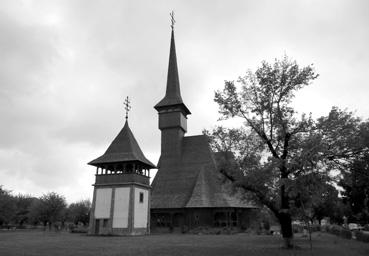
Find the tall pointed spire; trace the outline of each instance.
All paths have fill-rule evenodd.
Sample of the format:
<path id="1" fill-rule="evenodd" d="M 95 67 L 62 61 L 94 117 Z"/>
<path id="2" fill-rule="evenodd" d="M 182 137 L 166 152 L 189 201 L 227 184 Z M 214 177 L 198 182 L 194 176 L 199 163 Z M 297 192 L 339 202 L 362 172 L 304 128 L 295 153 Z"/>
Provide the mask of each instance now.
<path id="1" fill-rule="evenodd" d="M 174 31 L 172 28 L 171 35 L 171 39 L 170 52 L 168 70 L 167 78 L 166 97 L 176 101 L 176 103 L 183 103 L 181 96 L 178 72 L 176 53 L 174 35 Z"/>
<path id="2" fill-rule="evenodd" d="M 174 36 L 174 23 L 173 12 L 171 15 L 172 19 L 171 30 L 171 37 L 170 52 L 168 69 L 167 80 L 166 92 L 165 96 L 159 103 L 154 106 L 158 111 L 164 107 L 169 106 L 180 105 L 187 116 L 190 112 L 183 102 L 180 91 L 180 86 L 178 72 L 176 52 Z"/>

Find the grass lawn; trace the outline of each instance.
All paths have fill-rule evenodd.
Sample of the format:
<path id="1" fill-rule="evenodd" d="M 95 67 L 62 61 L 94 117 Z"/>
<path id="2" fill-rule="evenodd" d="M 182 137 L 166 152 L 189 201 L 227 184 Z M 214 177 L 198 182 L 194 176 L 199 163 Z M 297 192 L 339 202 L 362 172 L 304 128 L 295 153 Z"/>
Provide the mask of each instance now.
<path id="1" fill-rule="evenodd" d="M 270 236 L 260 236 L 243 234 L 229 235 L 203 235 L 157 234 L 149 236 L 127 237 L 107 237 L 87 236 L 83 234 L 72 234 L 64 232 L 22 231 L 0 231 L 0 256 L 45 255 L 45 256 L 70 255 L 76 256 L 99 255 L 113 256 L 114 255 L 153 255 L 157 256 L 166 255 L 186 255 L 195 256 L 200 255 L 204 256 L 209 255 L 213 256 L 222 255 L 230 256 L 237 255 L 257 256 L 272 255 L 310 255 L 318 256 L 369 255 L 369 243 L 364 243 L 352 240 L 345 240 L 326 233 L 317 233 L 313 234 L 313 250 L 311 253 L 308 240 L 298 235 L 294 239 L 299 248 L 294 250 L 285 250 L 280 248 L 282 242 L 280 237 Z"/>

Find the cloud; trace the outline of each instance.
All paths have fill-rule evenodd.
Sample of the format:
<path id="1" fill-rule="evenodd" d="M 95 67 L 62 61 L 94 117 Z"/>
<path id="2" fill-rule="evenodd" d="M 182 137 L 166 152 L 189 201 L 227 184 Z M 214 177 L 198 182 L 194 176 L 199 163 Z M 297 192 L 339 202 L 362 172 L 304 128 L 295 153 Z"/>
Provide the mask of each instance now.
<path id="1" fill-rule="evenodd" d="M 2 54 L 2 60 L 0 64 L 0 78 L 2 83 L 0 93 L 1 98 L 8 98 L 15 95 L 33 94 L 35 90 L 42 90 L 42 87 L 45 86 L 45 79 L 47 79 L 48 69 L 52 63 L 53 58 L 57 57 L 57 52 L 55 48 L 56 43 L 56 39 L 50 29 L 46 27 L 34 26 L 21 24 L 4 12 L 0 12 L 0 29 L 1 33 L 0 44 L 0 50 Z"/>
<path id="2" fill-rule="evenodd" d="M 54 189 L 66 195 L 69 201 L 91 196 L 94 170 L 85 164 L 103 153 L 124 124 L 123 100 L 127 95 L 133 100 L 129 119 L 130 125 L 144 153 L 155 163 L 160 151 L 160 132 L 157 126 L 157 114 L 153 107 L 163 96 L 165 91 L 170 39 L 169 12 L 174 9 L 177 21 L 175 29 L 176 42 L 182 97 L 192 113 L 188 118 L 188 135 L 199 134 L 203 128 L 208 128 L 215 124 L 218 117 L 216 105 L 213 101 L 214 90 L 222 88 L 224 80 L 234 80 L 250 68 L 255 70 L 262 59 L 272 60 L 285 52 L 302 65 L 314 63 L 321 76 L 311 86 L 304 88 L 298 96 L 296 105 L 299 111 L 325 114 L 333 104 L 357 110 L 361 116 L 369 116 L 369 109 L 366 98 L 368 91 L 366 76 L 369 59 L 367 48 L 369 39 L 367 2 L 322 1 L 257 1 L 101 1 L 74 0 L 70 1 L 1 1 L 0 6 L 0 50 L 2 57 L 0 64 L 0 179 L 5 188 L 20 192 L 40 194 Z"/>

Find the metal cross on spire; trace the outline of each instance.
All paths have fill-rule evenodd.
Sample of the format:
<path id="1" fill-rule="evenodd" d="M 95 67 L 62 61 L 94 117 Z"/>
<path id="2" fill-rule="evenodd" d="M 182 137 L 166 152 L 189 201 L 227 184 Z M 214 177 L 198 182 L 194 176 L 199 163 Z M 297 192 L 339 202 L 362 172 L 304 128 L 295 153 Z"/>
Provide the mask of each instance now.
<path id="1" fill-rule="evenodd" d="M 174 16 L 174 12 L 173 10 L 170 14 L 171 18 L 171 25 L 172 31 L 174 29 L 174 25 L 176 21 L 175 22 Z"/>
<path id="2" fill-rule="evenodd" d="M 128 118 L 128 112 L 130 111 L 131 107 L 129 99 L 129 97 L 127 96 L 124 102 L 125 109 L 126 113 L 126 117 L 125 115 L 126 121 Z"/>

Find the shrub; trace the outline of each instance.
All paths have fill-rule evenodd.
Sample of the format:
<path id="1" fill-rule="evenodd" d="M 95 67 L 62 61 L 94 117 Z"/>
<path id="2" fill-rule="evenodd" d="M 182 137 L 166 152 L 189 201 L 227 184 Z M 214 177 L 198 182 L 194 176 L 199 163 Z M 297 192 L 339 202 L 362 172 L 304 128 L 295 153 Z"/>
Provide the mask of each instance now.
<path id="1" fill-rule="evenodd" d="M 87 233 L 88 231 L 88 227 L 82 226 L 78 226 L 80 227 L 75 227 L 75 228 L 70 230 L 70 233 Z"/>
<path id="2" fill-rule="evenodd" d="M 363 228 L 364 231 L 369 231 L 369 224 L 365 224 Z"/>
<path id="3" fill-rule="evenodd" d="M 357 240 L 360 241 L 369 243 L 369 234 L 367 233 L 365 233 L 361 231 L 355 231 L 355 235 Z"/>
<path id="4" fill-rule="evenodd" d="M 340 236 L 343 238 L 347 239 L 351 239 L 352 237 L 352 233 L 351 231 L 347 229 L 341 228 Z"/>
<path id="5" fill-rule="evenodd" d="M 70 232 L 74 232 L 73 231 L 76 227 L 76 225 L 75 225 L 71 223 L 72 224 L 68 224 L 68 229 Z"/>
<path id="6" fill-rule="evenodd" d="M 337 225 L 330 225 L 332 226 L 327 226 L 327 232 L 328 232 L 337 236 L 339 236 L 346 239 L 350 239 L 352 238 L 352 234 L 350 230 L 343 228 Z"/>
<path id="7" fill-rule="evenodd" d="M 319 224 L 313 224 L 311 227 L 311 232 L 317 232 L 321 231 L 321 228 Z"/>
<path id="8" fill-rule="evenodd" d="M 340 234 L 340 232 L 342 228 L 336 225 L 332 225 L 327 227 L 327 232 L 328 232 L 335 235 L 339 236 Z"/>
<path id="9" fill-rule="evenodd" d="M 299 224 L 293 224 L 292 226 L 294 234 L 295 233 L 302 233 L 304 228 L 304 226 Z"/>
<path id="10" fill-rule="evenodd" d="M 240 232 L 240 230 L 236 228 L 222 227 L 213 227 L 202 226 L 189 230 L 190 235 L 191 234 L 206 235 L 210 235 L 217 234 L 215 235 L 224 234 L 235 234 Z"/>

